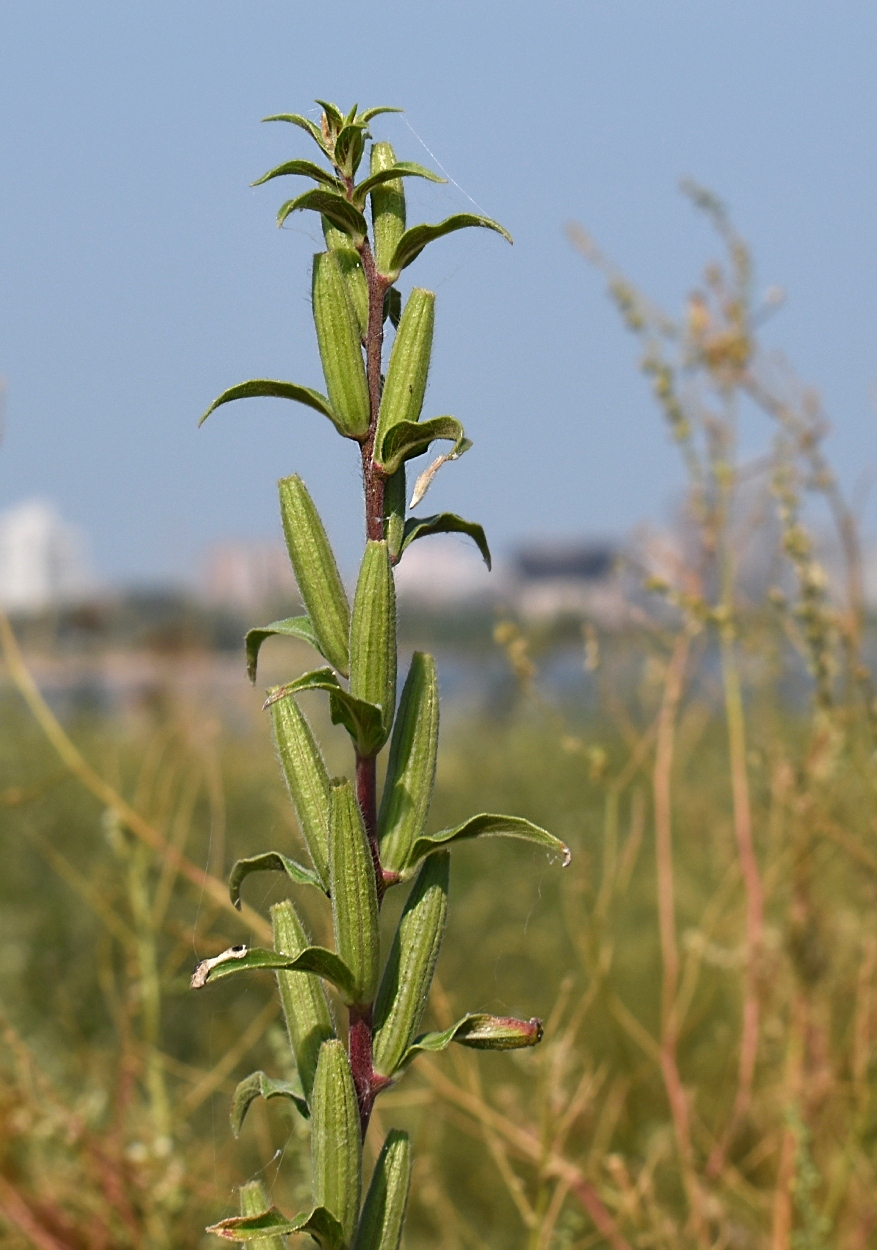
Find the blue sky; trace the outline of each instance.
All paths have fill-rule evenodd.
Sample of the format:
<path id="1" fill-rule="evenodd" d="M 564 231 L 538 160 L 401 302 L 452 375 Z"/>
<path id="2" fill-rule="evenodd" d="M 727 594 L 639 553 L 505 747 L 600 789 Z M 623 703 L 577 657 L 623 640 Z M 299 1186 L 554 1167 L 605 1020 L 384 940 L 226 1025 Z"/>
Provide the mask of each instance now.
<path id="1" fill-rule="evenodd" d="M 781 284 L 789 298 L 767 332 L 821 391 L 834 426 L 830 449 L 847 484 L 877 461 L 873 391 L 877 365 L 875 6 L 784 0 L 538 3 L 314 4 L 213 0 L 0 5 L 0 372 L 8 381 L 6 432 L 0 451 L 0 507 L 40 494 L 89 531 L 103 575 L 130 581 L 184 575 L 207 541 L 277 533 L 275 480 L 297 470 L 308 480 L 348 569 L 361 541 L 355 452 L 318 415 L 278 401 L 257 401 L 219 412 L 198 432 L 197 416 L 223 387 L 256 375 L 322 385 L 308 306 L 310 255 L 321 245 L 311 222 L 278 232 L 272 222 L 284 186 L 248 187 L 270 165 L 307 152 L 308 140 L 290 127 L 258 125 L 267 112 L 309 110 L 314 97 L 405 106 L 405 117 L 374 124 L 402 158 L 431 163 L 424 142 L 458 184 L 436 189 L 410 183 L 409 218 L 434 220 L 475 203 L 515 235 L 515 248 L 482 231 L 437 242 L 409 273 L 438 294 L 436 347 L 427 408 L 460 416 L 476 446 L 433 487 L 429 510 L 452 509 L 483 522 L 498 549 L 527 534 L 616 533 L 665 509 L 681 481 L 676 458 L 635 368 L 636 348 L 619 326 L 598 279 L 569 248 L 562 223 L 580 220 L 626 271 L 671 308 L 678 307 L 714 248 L 708 231 L 676 189 L 687 174 L 720 193 L 755 252 L 759 285 Z"/>

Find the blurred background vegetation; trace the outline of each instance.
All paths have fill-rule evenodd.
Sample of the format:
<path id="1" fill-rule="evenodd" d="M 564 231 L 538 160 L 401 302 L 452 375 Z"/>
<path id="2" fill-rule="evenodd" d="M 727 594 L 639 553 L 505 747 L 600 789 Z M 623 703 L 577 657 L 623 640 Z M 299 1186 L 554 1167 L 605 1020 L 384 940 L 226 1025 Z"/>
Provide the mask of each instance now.
<path id="1" fill-rule="evenodd" d="M 539 625 L 512 612 L 402 623 L 407 647 L 437 645 L 447 687 L 433 824 L 440 829 L 474 809 L 517 812 L 546 826 L 574 849 L 567 871 L 510 842 L 455 851 L 451 919 L 430 1012 L 439 1026 L 470 1009 L 545 1017 L 545 1043 L 532 1053 L 423 1059 L 378 1105 L 377 1119 L 411 1129 L 417 1162 L 407 1246 L 456 1250 L 628 1248 L 794 1250 L 877 1245 L 877 912 L 876 706 L 868 662 L 872 644 L 855 523 L 822 453 L 827 424 L 814 394 L 758 345 L 758 327 L 773 305 L 753 303 L 749 253 L 710 194 L 687 188 L 715 225 L 724 250 L 678 318 L 659 311 L 575 228 L 571 241 L 606 276 L 610 294 L 641 347 L 641 364 L 689 472 L 689 488 L 666 550 L 631 548 L 619 578 L 627 599 L 614 624 L 573 615 Z M 71 617 L 0 623 L 4 664 L 0 708 L 0 1030 L 0 1244 L 49 1250 L 188 1247 L 212 1243 L 196 1231 L 236 1208 L 236 1186 L 258 1174 L 278 1204 L 291 1210 L 308 1189 L 306 1124 L 277 1103 L 255 1105 L 237 1142 L 228 1129 L 229 1094 L 257 1066 L 283 1076 L 286 1055 L 270 978 L 188 994 L 191 964 L 251 935 L 264 939 L 264 916 L 285 887 L 269 877 L 249 878 L 240 916 L 228 904 L 222 881 L 236 857 L 299 844 L 257 694 L 247 686 L 236 623 L 151 607 L 130 624 Z M 99 684 L 57 680 L 86 654 L 135 676 L 114 701 Z M 307 656 L 282 642 L 266 646 L 260 686 L 304 668 Z M 317 701 L 309 706 L 337 773 L 349 767 L 344 742 Z M 400 904 L 391 894 L 384 923 L 390 932 Z"/>

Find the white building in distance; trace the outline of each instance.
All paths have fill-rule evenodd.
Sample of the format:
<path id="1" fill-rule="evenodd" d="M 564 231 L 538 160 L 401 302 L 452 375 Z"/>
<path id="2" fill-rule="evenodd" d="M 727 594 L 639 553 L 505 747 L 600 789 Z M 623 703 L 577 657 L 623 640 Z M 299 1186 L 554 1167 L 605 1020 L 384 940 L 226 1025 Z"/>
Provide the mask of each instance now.
<path id="1" fill-rule="evenodd" d="M 92 567 L 86 538 L 79 529 L 63 521 L 55 508 L 46 501 L 36 499 L 24 502 L 0 514 L 0 602 L 6 610 L 17 612 L 35 612 L 81 600 L 94 593 L 97 583 Z"/>

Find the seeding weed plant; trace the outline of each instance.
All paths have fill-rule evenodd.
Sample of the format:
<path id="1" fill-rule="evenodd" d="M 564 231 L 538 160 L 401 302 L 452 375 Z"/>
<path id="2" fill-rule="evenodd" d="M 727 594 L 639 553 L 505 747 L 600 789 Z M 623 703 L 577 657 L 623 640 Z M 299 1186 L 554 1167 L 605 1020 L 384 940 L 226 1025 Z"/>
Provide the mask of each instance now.
<path id="1" fill-rule="evenodd" d="M 435 663 L 427 653 L 414 652 L 397 709 L 397 627 L 393 570 L 411 543 L 439 532 L 472 536 L 489 565 L 489 551 L 482 527 L 451 514 L 405 518 L 420 501 L 439 468 L 471 447 L 458 420 L 448 415 L 421 420 L 432 349 L 435 296 L 415 287 L 403 302 L 397 283 L 402 273 L 434 241 L 464 227 L 483 227 L 509 237 L 500 225 L 480 215 L 457 214 L 436 225 L 406 225 L 404 178 L 441 179 L 420 165 L 398 161 L 389 143 L 371 143 L 369 172 L 357 182 L 372 120 L 389 109 L 344 112 L 322 101 L 320 125 L 294 113 L 273 118 L 300 128 L 315 142 L 325 165 L 295 158 L 268 172 L 259 184 L 281 177 L 307 178 L 317 186 L 282 204 L 278 225 L 299 210 L 320 215 L 328 248 L 312 259 L 313 316 L 327 393 L 276 380 L 251 380 L 222 393 L 205 415 L 230 402 L 260 396 L 281 397 L 315 409 L 361 452 L 366 542 L 352 606 L 348 601 L 326 531 L 303 481 L 296 475 L 280 482 L 280 506 L 286 542 L 306 614 L 252 629 L 247 636 L 248 667 L 254 681 L 260 647 L 275 634 L 305 641 L 328 663 L 270 691 L 268 699 L 277 749 L 311 862 L 305 866 L 288 856 L 286 847 L 237 861 L 229 885 L 234 903 L 250 873 L 282 871 L 297 890 L 317 890 L 331 905 L 334 950 L 311 943 L 292 899 L 272 908 L 273 948 L 232 947 L 199 963 L 191 980 L 194 988 L 254 970 L 275 969 L 295 1067 L 293 1080 L 278 1080 L 259 1070 L 243 1080 L 233 1096 L 232 1125 L 237 1133 L 254 1099 L 289 1098 L 311 1125 L 312 1207 L 292 1217 L 271 1206 L 257 1180 L 241 1189 L 241 1214 L 213 1225 L 210 1231 L 230 1240 L 278 1246 L 285 1235 L 308 1234 L 327 1250 L 395 1250 L 401 1240 L 410 1183 L 410 1139 L 402 1130 L 389 1130 L 363 1199 L 361 1155 L 375 1100 L 398 1083 L 419 1054 L 440 1052 L 454 1042 L 473 1049 L 506 1050 L 532 1046 L 542 1039 L 542 1021 L 471 1013 L 439 1032 L 419 1032 L 447 919 L 451 845 L 460 841 L 502 835 L 521 838 L 569 856 L 560 840 L 524 818 L 482 813 L 433 834 L 426 831 L 437 763 L 439 700 Z M 332 777 L 298 699 L 310 690 L 326 692 L 332 720 L 346 729 L 352 743 L 347 777 Z M 382 958 L 379 918 L 385 892 L 413 881 L 388 954 Z M 419 475 L 409 506 L 405 468 L 439 440 L 451 445 Z M 390 748 L 383 785 L 379 792 L 377 762 L 385 745 Z M 392 350 L 384 365 L 384 324 L 396 327 Z"/>

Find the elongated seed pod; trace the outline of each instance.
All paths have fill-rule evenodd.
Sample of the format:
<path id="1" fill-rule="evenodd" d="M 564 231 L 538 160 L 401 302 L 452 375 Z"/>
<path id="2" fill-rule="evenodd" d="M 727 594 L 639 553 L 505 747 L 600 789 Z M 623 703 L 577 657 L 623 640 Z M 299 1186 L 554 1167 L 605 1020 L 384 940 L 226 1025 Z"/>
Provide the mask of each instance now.
<path id="1" fill-rule="evenodd" d="M 406 222 L 405 194 L 401 177 L 382 184 L 374 188 L 370 194 L 376 264 L 379 272 L 387 274 L 398 243 L 405 231 Z M 397 163 L 393 147 L 385 141 L 372 144 L 371 152 L 370 173 L 375 174 L 391 167 Z"/>
<path id="2" fill-rule="evenodd" d="M 325 991 L 319 978 L 303 972 L 278 971 L 276 976 L 291 1049 L 294 1055 L 305 1098 L 310 1105 L 319 1053 L 323 1042 L 334 1037 L 335 1032 Z M 296 958 L 309 944 L 308 937 L 292 903 L 287 899 L 271 908 L 275 951 Z"/>
<path id="3" fill-rule="evenodd" d="M 314 867 L 324 887 L 329 888 L 328 829 L 331 789 L 324 761 L 307 720 L 292 696 L 273 703 L 270 708 L 276 745 L 290 796 Z"/>
<path id="4" fill-rule="evenodd" d="M 239 1192 L 241 1216 L 256 1216 L 268 1211 L 271 1205 L 260 1182 L 252 1181 L 241 1187 Z M 278 1236 L 267 1236 L 257 1238 L 249 1243 L 253 1250 L 285 1250 L 285 1240 Z"/>
<path id="5" fill-rule="evenodd" d="M 312 287 L 313 312 L 321 360 L 331 407 L 348 436 L 361 439 L 368 431 L 370 419 L 370 403 L 358 319 L 336 251 L 328 251 L 314 256 Z"/>
<path id="6" fill-rule="evenodd" d="M 334 226 L 324 215 L 322 221 L 324 235 L 328 249 L 336 253 L 338 258 L 357 317 L 361 340 L 364 340 L 367 332 L 369 299 L 368 294 L 368 285 L 359 255 L 353 247 L 349 236 Z"/>
<path id="7" fill-rule="evenodd" d="M 313 1193 L 316 1206 L 325 1206 L 343 1227 L 345 1246 L 349 1246 L 354 1237 L 359 1209 L 361 1186 L 361 1139 L 359 1110 L 349 1062 L 343 1044 L 336 1039 L 324 1043 L 320 1051 L 313 1091 L 311 1148 Z"/>
<path id="8" fill-rule="evenodd" d="M 409 1192 L 411 1172 L 411 1153 L 408 1133 L 393 1128 L 388 1134 L 374 1170 L 361 1215 L 353 1250 L 399 1250 Z"/>
<path id="9" fill-rule="evenodd" d="M 404 685 L 391 741 L 388 766 L 378 820 L 381 860 L 385 869 L 398 872 L 404 868 L 412 843 L 423 833 L 435 780 L 439 725 L 439 694 L 434 657 L 426 653 L 414 652 Z"/>
<path id="10" fill-rule="evenodd" d="M 404 308 L 393 345 L 381 400 L 375 445 L 375 461 L 380 462 L 381 450 L 387 431 L 402 421 L 418 422 L 421 414 L 428 377 L 433 339 L 435 294 L 430 291 L 416 287 L 410 294 Z"/>
<path id="11" fill-rule="evenodd" d="M 407 503 L 406 474 L 404 462 L 395 473 L 386 480 L 384 491 L 384 537 L 387 541 L 391 562 L 398 561 L 404 537 L 405 515 Z"/>
<path id="12" fill-rule="evenodd" d="M 322 652 L 328 661 L 345 676 L 349 668 L 349 633 L 350 611 L 347 598 L 326 532 L 313 501 L 302 479 L 297 474 L 280 481 L 279 488 L 282 519 L 287 548 L 302 598 Z"/>
<path id="13" fill-rule="evenodd" d="M 377 895 L 371 851 L 353 789 L 348 781 L 333 787 L 330 829 L 330 880 L 333 921 L 336 951 L 353 973 L 354 988 L 351 998 L 351 1004 L 366 1005 L 373 1001 L 379 972 L 379 940 Z"/>
<path id="14" fill-rule="evenodd" d="M 385 1076 L 392 1076 L 416 1034 L 425 1008 L 447 918 L 450 852 L 440 852 L 427 859 L 419 873 L 400 920 L 374 1008 L 373 1064 L 376 1071 Z"/>
<path id="15" fill-rule="evenodd" d="M 350 693 L 355 697 L 380 706 L 385 734 L 384 741 L 389 734 L 395 710 L 396 676 L 396 611 L 394 582 L 387 541 L 369 541 L 364 552 L 355 595 L 350 634 Z"/>

